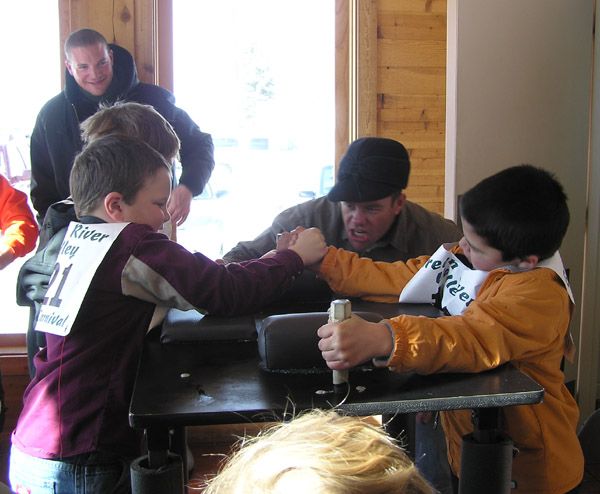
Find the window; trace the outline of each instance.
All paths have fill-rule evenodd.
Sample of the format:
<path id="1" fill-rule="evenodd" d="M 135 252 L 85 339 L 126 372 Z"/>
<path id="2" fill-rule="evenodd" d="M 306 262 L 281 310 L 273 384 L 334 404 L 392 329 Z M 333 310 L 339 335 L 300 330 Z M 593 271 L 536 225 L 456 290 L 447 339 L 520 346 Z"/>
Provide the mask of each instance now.
<path id="1" fill-rule="evenodd" d="M 44 0 L 22 0 L 18 2 L 6 2 L 2 4 L 1 18 L 8 20 L 0 31 L 0 44 L 7 48 L 3 50 L 4 67 L 10 67 L 10 73 L 6 72 L 0 80 L 0 107 L 2 111 L 0 122 L 0 172 L 17 188 L 29 194 L 30 165 L 29 156 L 29 136 L 33 128 L 38 111 L 47 100 L 61 90 L 58 9 L 57 3 Z M 0 333 L 25 332 L 28 324 L 29 308 L 16 306 L 15 300 L 16 280 L 19 269 L 24 260 L 20 258 L 0 272 L 1 285 L 0 310 L 4 315 Z"/>
<path id="2" fill-rule="evenodd" d="M 301 2 L 286 0 L 173 0 L 173 38 L 174 92 L 179 106 L 187 111 L 201 128 L 213 136 L 216 166 L 205 192 L 194 199 L 190 216 L 178 230 L 178 240 L 190 250 L 198 250 L 212 258 L 219 258 L 239 241 L 251 239 L 268 227 L 278 212 L 290 206 L 326 194 L 333 183 L 335 143 L 335 2 L 331 0 L 308 0 Z"/>

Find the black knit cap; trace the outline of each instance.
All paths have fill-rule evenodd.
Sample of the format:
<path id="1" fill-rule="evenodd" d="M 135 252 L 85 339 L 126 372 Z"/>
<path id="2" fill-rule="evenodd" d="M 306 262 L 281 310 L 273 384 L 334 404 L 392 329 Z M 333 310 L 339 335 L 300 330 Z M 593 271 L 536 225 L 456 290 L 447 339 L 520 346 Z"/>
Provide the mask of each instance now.
<path id="1" fill-rule="evenodd" d="M 410 171 L 410 163 L 408 153 L 402 144 L 392 139 L 373 137 L 364 137 L 352 142 L 340 162 L 336 183 L 327 195 L 328 199 L 333 202 L 344 201 L 349 202 L 358 202 L 375 201 L 389 196 L 406 188 Z"/>

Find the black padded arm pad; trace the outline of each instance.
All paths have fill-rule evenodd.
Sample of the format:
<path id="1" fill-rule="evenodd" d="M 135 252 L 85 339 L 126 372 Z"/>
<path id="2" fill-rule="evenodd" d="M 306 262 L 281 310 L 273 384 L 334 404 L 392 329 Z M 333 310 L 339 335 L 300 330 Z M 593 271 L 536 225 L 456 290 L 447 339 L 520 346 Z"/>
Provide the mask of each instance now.
<path id="1" fill-rule="evenodd" d="M 258 346 L 261 368 L 271 371 L 302 372 L 318 371 L 328 369 L 318 347 L 317 329 L 328 322 L 328 312 L 314 312 L 312 313 L 301 313 L 274 315 L 267 317 L 257 324 L 258 336 Z M 372 312 L 355 312 L 355 314 L 371 322 L 378 322 L 384 318 L 380 315 Z"/>
<path id="2" fill-rule="evenodd" d="M 234 317 L 206 316 L 194 310 L 169 309 L 162 326 L 161 343 L 175 343 L 224 340 L 231 341 L 251 341 L 256 339 L 256 330 L 254 316 L 238 316 Z"/>

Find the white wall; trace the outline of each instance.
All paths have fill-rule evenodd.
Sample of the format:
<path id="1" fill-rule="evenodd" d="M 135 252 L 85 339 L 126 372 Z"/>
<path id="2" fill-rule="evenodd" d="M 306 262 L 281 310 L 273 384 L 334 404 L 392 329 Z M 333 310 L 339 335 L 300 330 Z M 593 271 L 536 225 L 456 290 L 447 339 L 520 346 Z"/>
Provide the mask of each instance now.
<path id="1" fill-rule="evenodd" d="M 584 262 L 584 290 L 582 298 L 582 316 L 579 353 L 579 371 L 577 380 L 578 384 L 579 402 L 583 417 L 587 417 L 595 407 L 596 399 L 600 394 L 598 379 L 598 365 L 600 361 L 600 256 L 600 126 L 600 37 L 596 36 L 594 42 L 594 60 L 591 137 L 590 158 L 590 169 L 588 191 L 588 234 L 586 240 L 586 254 Z M 600 25 L 600 11 L 596 0 L 596 25 Z"/>
<path id="2" fill-rule="evenodd" d="M 455 217 L 456 197 L 483 178 L 506 167 L 521 163 L 529 163 L 552 170 L 563 184 L 569 197 L 571 223 L 561 250 L 578 303 L 582 298 L 583 264 L 586 217 L 590 99 L 592 61 L 594 0 L 448 0 L 448 75 L 447 108 L 446 216 Z M 579 303 L 571 326 L 577 339 L 580 319 Z M 576 368 L 571 366 L 566 369 L 568 380 L 576 378 Z"/>

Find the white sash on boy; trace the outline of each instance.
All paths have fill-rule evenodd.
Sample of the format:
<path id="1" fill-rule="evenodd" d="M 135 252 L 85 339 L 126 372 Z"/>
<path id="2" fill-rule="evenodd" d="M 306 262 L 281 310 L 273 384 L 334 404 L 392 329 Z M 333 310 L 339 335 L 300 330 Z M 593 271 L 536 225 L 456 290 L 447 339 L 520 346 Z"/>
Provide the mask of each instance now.
<path id="1" fill-rule="evenodd" d="M 480 287 L 490 273 L 488 271 L 474 270 L 465 265 L 458 257 L 448 250 L 454 244 L 444 244 L 438 249 L 408 283 L 400 294 L 399 303 L 432 303 L 442 308 L 452 315 L 458 315 L 465 311 L 469 304 L 475 299 Z M 574 301 L 573 296 L 560 255 L 557 251 L 552 257 L 541 262 L 536 266 L 549 268 L 556 272 L 562 280 L 572 301 Z M 515 266 L 505 266 L 512 271 L 519 271 Z M 441 295 L 441 304 L 438 302 Z"/>
<path id="2" fill-rule="evenodd" d="M 84 224 L 76 222 L 71 222 L 61 246 L 43 303 L 36 323 L 35 330 L 65 336 L 69 333 L 79 311 L 80 307 L 98 267 L 103 260 L 107 252 L 118 236 L 128 223 L 110 223 Z"/>

